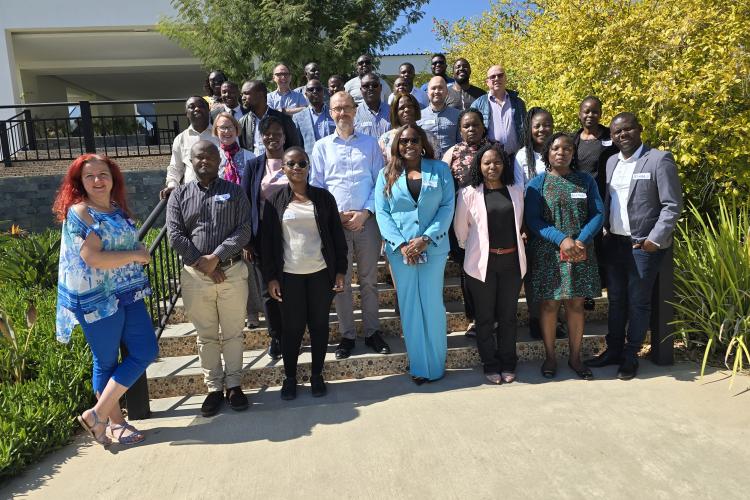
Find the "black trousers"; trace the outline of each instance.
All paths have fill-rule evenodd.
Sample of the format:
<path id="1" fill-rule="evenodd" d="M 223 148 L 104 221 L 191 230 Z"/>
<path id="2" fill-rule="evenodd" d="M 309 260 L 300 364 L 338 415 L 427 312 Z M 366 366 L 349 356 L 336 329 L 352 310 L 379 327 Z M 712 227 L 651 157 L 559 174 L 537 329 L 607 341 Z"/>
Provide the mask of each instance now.
<path id="1" fill-rule="evenodd" d="M 329 313 L 333 297 L 332 284 L 326 268 L 317 272 L 309 274 L 296 274 L 284 273 L 281 285 L 282 300 L 280 307 L 283 317 L 281 341 L 285 374 L 287 378 L 296 378 L 297 365 L 300 348 L 306 326 L 309 332 L 311 342 L 312 360 L 311 375 L 318 375 L 322 374 L 329 335 Z"/>
<path id="2" fill-rule="evenodd" d="M 475 308 L 471 293 L 467 284 L 467 276 L 463 269 L 463 264 L 465 256 L 465 250 L 459 246 L 453 227 L 453 223 L 450 224 L 448 233 L 449 237 L 450 251 L 449 255 L 450 259 L 461 267 L 460 277 L 460 281 L 466 318 L 471 321 L 475 321 Z"/>
<path id="3" fill-rule="evenodd" d="M 268 284 L 265 280 L 261 280 L 260 286 L 261 288 L 261 300 L 264 310 L 266 320 L 267 330 L 271 338 L 281 339 L 282 325 L 280 304 L 275 299 L 271 298 L 268 292 Z M 260 259 L 256 255 L 256 266 L 260 267 L 261 265 Z"/>
<path id="4" fill-rule="evenodd" d="M 516 347 L 517 331 L 517 316 L 518 299 L 522 282 L 517 253 L 503 255 L 489 254 L 486 277 L 484 282 L 467 275 L 467 283 L 474 301 L 477 345 L 485 373 L 499 373 L 503 371 L 515 372 L 517 361 Z M 495 330 L 494 323 L 499 324 Z"/>

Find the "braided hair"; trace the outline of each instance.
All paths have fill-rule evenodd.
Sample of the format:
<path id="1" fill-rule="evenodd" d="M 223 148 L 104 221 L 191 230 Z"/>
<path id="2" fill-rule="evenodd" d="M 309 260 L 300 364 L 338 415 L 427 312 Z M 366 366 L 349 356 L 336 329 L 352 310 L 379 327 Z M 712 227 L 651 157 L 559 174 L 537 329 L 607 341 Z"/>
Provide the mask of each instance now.
<path id="1" fill-rule="evenodd" d="M 525 132 L 524 143 L 526 156 L 527 168 L 526 177 L 531 180 L 536 174 L 534 152 L 534 143 L 531 126 L 532 119 L 537 115 L 544 114 L 549 115 L 551 120 L 553 121 L 551 113 L 545 109 L 540 107 L 533 107 L 528 110 L 525 120 L 524 128 Z"/>

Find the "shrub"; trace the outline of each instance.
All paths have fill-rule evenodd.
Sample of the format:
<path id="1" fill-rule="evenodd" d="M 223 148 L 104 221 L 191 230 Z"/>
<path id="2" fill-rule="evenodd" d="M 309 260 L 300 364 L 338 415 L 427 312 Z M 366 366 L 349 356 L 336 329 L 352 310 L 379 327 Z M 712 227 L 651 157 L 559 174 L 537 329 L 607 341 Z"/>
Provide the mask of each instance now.
<path id="1" fill-rule="evenodd" d="M 66 444 L 77 428 L 74 416 L 93 404 L 91 381 L 91 356 L 80 329 L 76 329 L 70 343 L 66 345 L 57 342 L 54 335 L 56 294 L 55 290 L 33 290 L 0 283 L 0 303 L 14 324 L 18 341 L 24 343 L 28 340 L 28 349 L 25 353 L 25 359 L 28 366 L 27 379 L 21 383 L 14 383 L 3 373 L 0 382 L 0 480 L 12 476 L 47 453 Z M 25 316 L 28 304 L 33 301 L 37 310 L 35 333 L 30 338 Z M 0 366 L 10 364 L 8 349 L 0 349 Z"/>
<path id="2" fill-rule="evenodd" d="M 675 306 L 677 319 L 673 323 L 688 345 L 704 348 L 702 375 L 709 357 L 721 353 L 727 366 L 733 373 L 733 378 L 746 362 L 750 363 L 748 348 L 750 344 L 750 208 L 746 205 L 739 207 L 720 200 L 717 221 L 712 220 L 692 204 L 689 209 L 691 220 L 678 226 L 675 254 Z"/>
<path id="3" fill-rule="evenodd" d="M 11 283 L 23 288 L 39 287 L 48 289 L 56 287 L 57 278 L 60 242 L 60 230 L 48 230 L 31 236 L 5 238 L 0 244 L 0 282 Z"/>

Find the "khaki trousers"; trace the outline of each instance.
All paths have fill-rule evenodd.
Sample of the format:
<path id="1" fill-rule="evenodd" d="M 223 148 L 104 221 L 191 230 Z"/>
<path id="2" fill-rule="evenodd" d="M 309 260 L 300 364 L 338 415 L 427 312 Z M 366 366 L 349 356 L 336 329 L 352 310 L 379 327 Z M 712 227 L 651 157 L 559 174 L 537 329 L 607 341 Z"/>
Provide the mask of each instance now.
<path id="1" fill-rule="evenodd" d="M 181 272 L 182 294 L 186 315 L 196 328 L 200 363 L 204 375 L 204 379 L 209 391 L 221 391 L 225 388 L 240 386 L 243 360 L 243 333 L 248 295 L 248 267 L 242 260 L 225 269 L 226 280 L 220 284 L 215 284 L 208 276 L 189 266 L 185 266 Z M 224 362 L 222 366 L 222 355 Z"/>

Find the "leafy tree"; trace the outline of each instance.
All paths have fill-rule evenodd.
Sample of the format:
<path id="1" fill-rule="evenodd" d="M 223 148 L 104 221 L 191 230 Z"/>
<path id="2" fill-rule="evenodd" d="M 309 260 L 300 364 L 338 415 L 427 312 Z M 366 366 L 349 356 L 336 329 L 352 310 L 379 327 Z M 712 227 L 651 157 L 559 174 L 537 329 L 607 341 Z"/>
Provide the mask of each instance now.
<path id="1" fill-rule="evenodd" d="M 527 103 L 545 107 L 551 111 L 559 128 L 571 130 L 578 127 L 577 114 L 579 101 L 588 94 L 595 94 L 604 101 L 604 124 L 616 113 L 627 110 L 635 112 L 644 126 L 644 140 L 655 146 L 671 150 L 676 156 L 687 197 L 700 206 L 715 207 L 718 193 L 747 200 L 750 186 L 750 3 L 745 0 L 706 1 L 702 0 L 598 0 L 592 3 L 573 0 L 500 0 L 492 3 L 489 10 L 477 19 L 437 24 L 437 30 L 452 57 L 466 57 L 472 63 L 474 84 L 481 85 L 489 65 L 502 62 L 509 76 L 509 86 L 518 90 Z"/>
<path id="2" fill-rule="evenodd" d="M 348 74 L 354 70 L 354 62 L 361 53 L 381 50 L 397 42 L 424 13 L 419 9 L 428 0 L 289 0 L 283 1 L 261 0 L 171 0 L 177 12 L 176 18 L 162 18 L 158 26 L 160 31 L 199 58 L 205 68 L 222 68 L 230 78 L 240 80 L 249 76 L 270 78 L 273 67 L 279 62 L 285 62 L 296 77 L 301 77 L 304 64 L 314 60 L 320 64 L 324 75 L 336 73 Z M 399 16 L 403 16 L 403 25 L 394 27 Z"/>

